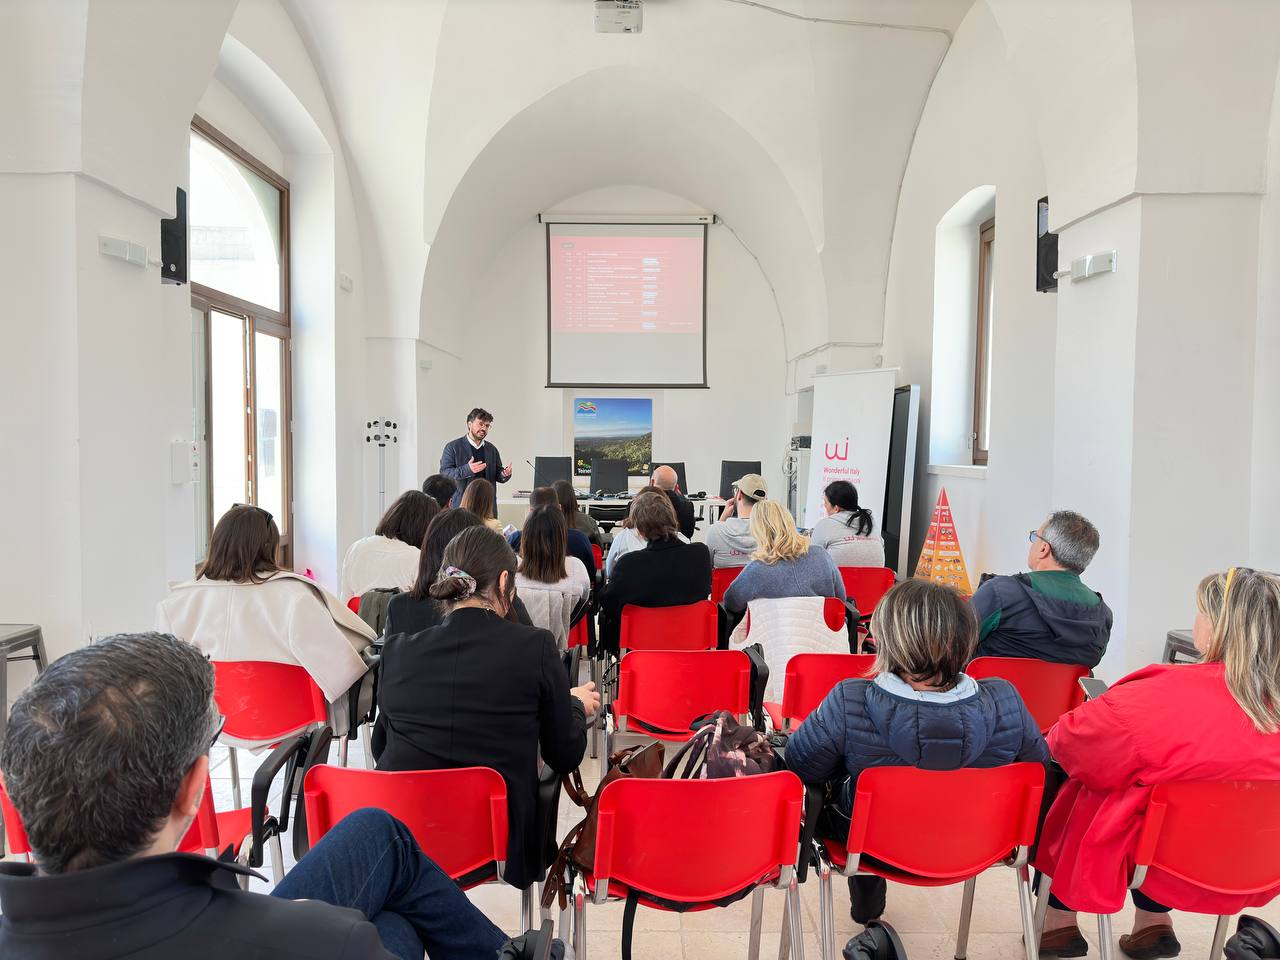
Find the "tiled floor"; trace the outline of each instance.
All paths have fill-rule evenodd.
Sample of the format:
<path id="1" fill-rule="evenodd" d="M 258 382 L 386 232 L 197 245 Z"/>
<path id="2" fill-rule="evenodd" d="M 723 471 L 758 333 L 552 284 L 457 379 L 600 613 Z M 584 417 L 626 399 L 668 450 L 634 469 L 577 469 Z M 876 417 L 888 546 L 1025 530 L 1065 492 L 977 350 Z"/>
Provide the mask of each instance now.
<path id="1" fill-rule="evenodd" d="M 681 914 L 639 909 L 633 947 L 634 960 L 716 960 L 747 957 L 749 899 L 722 910 Z M 927 889 L 890 885 L 886 919 L 899 932 L 911 960 L 945 960 L 953 956 L 960 901 L 961 886 Z M 968 955 L 976 960 L 1015 960 L 1023 956 L 1018 903 L 1012 870 L 996 867 L 979 878 Z M 588 945 L 591 960 L 611 960 L 620 956 L 621 903 L 587 907 Z M 515 932 L 519 924 L 519 891 L 499 885 L 488 885 L 471 891 L 471 899 L 502 928 Z M 1213 918 L 1176 913 L 1175 924 L 1186 958 L 1207 959 L 1212 940 Z M 805 950 L 808 960 L 819 958 L 817 882 L 813 877 L 801 888 Z M 766 894 L 761 955 L 766 958 L 777 956 L 783 909 L 783 893 L 770 892 Z M 836 888 L 837 950 L 861 928 L 849 918 L 847 894 L 839 877 Z M 224 809 L 231 804 L 231 786 L 225 752 L 217 749 L 212 773 L 217 807 Z M 560 816 L 561 835 L 580 818 L 578 809 L 562 797 Z M 240 751 L 240 770 L 247 803 L 254 758 Z M 1127 932 L 1132 920 L 1131 906 L 1113 919 L 1115 935 Z M 1252 912 L 1280 926 L 1279 902 Z M 1096 924 L 1083 917 L 1092 957 L 1098 957 Z M 583 767 L 584 781 L 592 788 L 597 780 L 597 763 L 588 760 Z M 359 745 L 352 745 L 350 762 L 355 767 L 365 763 Z M 269 890 L 270 884 L 254 881 L 255 889 Z M 285 849 L 286 866 L 294 862 L 290 851 Z"/>

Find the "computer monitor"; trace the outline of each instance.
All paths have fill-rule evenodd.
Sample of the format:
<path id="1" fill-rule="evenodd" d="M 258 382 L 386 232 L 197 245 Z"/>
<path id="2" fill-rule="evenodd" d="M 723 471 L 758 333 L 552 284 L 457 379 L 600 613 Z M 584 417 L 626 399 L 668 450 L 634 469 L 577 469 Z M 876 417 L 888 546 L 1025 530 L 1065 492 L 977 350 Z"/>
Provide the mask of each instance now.
<path id="1" fill-rule="evenodd" d="M 722 461 L 719 494 L 722 499 L 727 500 L 733 497 L 733 483 L 745 475 L 752 473 L 760 474 L 762 466 L 761 461 L 726 461 Z"/>
<path id="2" fill-rule="evenodd" d="M 620 459 L 593 459 L 591 468 L 590 481 L 590 492 L 595 493 L 618 494 L 628 492 L 628 464 L 626 460 Z"/>
<path id="3" fill-rule="evenodd" d="M 538 455 L 535 459 L 534 472 L 534 487 L 550 486 L 557 480 L 572 481 L 572 458 L 567 456 L 545 457 Z"/>
<path id="4" fill-rule="evenodd" d="M 666 460 L 658 460 L 654 462 L 654 469 L 664 465 L 672 468 L 677 473 L 677 481 L 680 491 L 687 496 L 690 492 L 686 479 L 685 468 L 685 463 L 681 462 Z"/>

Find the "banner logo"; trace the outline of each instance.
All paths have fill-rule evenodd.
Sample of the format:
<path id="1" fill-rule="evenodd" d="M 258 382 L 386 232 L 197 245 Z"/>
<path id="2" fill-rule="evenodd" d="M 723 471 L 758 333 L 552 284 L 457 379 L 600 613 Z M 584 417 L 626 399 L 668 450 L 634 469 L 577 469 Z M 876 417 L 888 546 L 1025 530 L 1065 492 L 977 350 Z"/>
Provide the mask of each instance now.
<path id="1" fill-rule="evenodd" d="M 588 401 L 579 401 L 576 407 L 576 413 L 585 417 L 595 417 L 597 414 L 597 406 L 594 402 Z"/>
<path id="2" fill-rule="evenodd" d="M 834 444 L 824 443 L 823 448 L 826 459 L 831 460 L 848 461 L 850 445 L 849 437 L 845 436 L 843 446 L 843 451 L 841 451 L 841 446 L 838 442 Z"/>

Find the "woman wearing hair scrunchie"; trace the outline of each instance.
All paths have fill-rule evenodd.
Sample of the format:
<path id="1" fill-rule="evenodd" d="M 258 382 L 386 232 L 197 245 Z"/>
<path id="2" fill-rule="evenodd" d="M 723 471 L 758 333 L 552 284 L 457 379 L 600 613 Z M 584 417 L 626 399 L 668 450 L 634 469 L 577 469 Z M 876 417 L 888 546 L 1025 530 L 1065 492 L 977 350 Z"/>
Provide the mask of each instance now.
<path id="1" fill-rule="evenodd" d="M 456 535 L 444 550 L 440 571 L 428 592 L 441 605 L 442 622 L 416 634 L 391 635 L 384 645 L 378 702 L 385 725 L 385 743 L 376 760 L 379 770 L 425 770 L 486 766 L 497 770 L 507 783 L 510 840 L 504 879 L 522 889 L 538 878 L 535 817 L 539 756 L 559 774 L 568 774 L 580 764 L 586 745 L 585 719 L 598 711 L 600 698 L 592 683 L 571 689 L 555 641 L 549 631 L 514 621 L 516 557 L 501 535 L 482 526 L 473 526 Z"/>
<path id="2" fill-rule="evenodd" d="M 884 567 L 884 546 L 882 538 L 876 534 L 871 512 L 860 505 L 856 488 L 849 481 L 839 480 L 828 484 L 823 493 L 823 507 L 826 515 L 814 526 L 811 537 L 813 544 L 826 549 L 838 567 Z"/>

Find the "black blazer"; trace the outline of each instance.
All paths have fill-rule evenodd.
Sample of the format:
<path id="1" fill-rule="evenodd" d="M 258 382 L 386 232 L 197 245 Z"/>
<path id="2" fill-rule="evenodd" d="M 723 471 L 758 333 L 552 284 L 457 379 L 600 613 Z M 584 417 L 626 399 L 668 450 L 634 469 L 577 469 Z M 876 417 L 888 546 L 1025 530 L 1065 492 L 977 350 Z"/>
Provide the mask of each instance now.
<path id="1" fill-rule="evenodd" d="M 440 466 L 440 474 L 454 480 L 458 488 L 451 502 L 451 506 L 458 506 L 463 492 L 472 479 L 479 478 L 487 479 L 494 484 L 509 482 L 510 477 L 502 477 L 503 464 L 497 448 L 486 440 L 479 452 L 483 457 L 486 465 L 483 471 L 473 474 L 468 465 L 477 452 L 466 435 L 447 443 L 443 449 Z"/>
<path id="2" fill-rule="evenodd" d="M 383 647 L 378 704 L 385 722 L 386 743 L 376 763 L 379 770 L 426 770 L 476 766 L 494 767 L 507 782 L 510 834 L 505 880 L 521 889 L 542 878 L 537 840 L 538 755 L 560 775 L 578 768 L 587 745 L 583 703 L 569 693 L 569 679 L 550 631 L 505 621 L 490 611 L 477 608 L 454 609 L 440 625 L 417 634 L 390 636 Z"/>
<path id="3" fill-rule="evenodd" d="M 44 960 L 48 958 L 159 960 L 224 960 L 230 955 L 245 960 L 284 956 L 334 960 L 395 960 L 382 944 L 376 929 L 360 911 L 316 901 L 292 901 L 240 890 L 235 879 L 249 869 L 193 854 L 178 853 L 127 860 L 98 868 L 66 874 L 34 876 L 34 865 L 0 862 L 0 955 L 7 960 Z"/>
<path id="4" fill-rule="evenodd" d="M 687 538 L 693 538 L 696 522 L 694 506 L 691 501 L 680 493 L 673 490 L 666 492 L 676 513 L 680 532 Z"/>
<path id="5" fill-rule="evenodd" d="M 616 561 L 613 574 L 599 596 L 601 611 L 599 621 L 601 646 L 617 652 L 622 608 L 628 604 L 651 607 L 684 605 L 707 599 L 711 591 L 711 554 L 704 543 L 685 543 L 673 537 L 648 542 L 643 550 L 630 551 Z"/>

